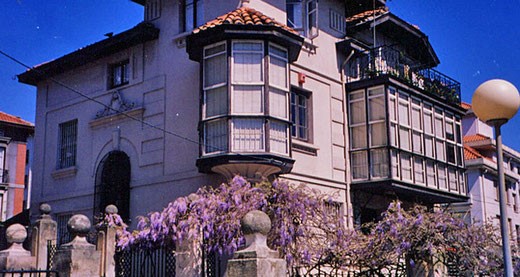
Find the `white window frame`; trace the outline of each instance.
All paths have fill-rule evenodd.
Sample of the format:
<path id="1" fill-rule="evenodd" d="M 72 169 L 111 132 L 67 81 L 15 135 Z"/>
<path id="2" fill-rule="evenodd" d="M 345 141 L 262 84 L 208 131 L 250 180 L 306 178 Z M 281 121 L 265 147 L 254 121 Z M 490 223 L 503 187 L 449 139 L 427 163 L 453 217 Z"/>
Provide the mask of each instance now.
<path id="1" fill-rule="evenodd" d="M 318 0 L 287 0 L 286 3 L 287 25 L 292 28 L 300 32 L 300 34 L 311 39 L 316 38 L 319 34 L 319 13 Z M 301 15 L 294 14 L 295 18 L 297 15 L 300 23 L 298 24 L 290 20 L 288 11 L 289 9 L 289 5 L 300 6 Z M 313 3 L 315 8 L 313 10 L 309 10 Z M 315 17 L 314 20 L 311 20 L 313 13 Z M 313 25 L 316 28 L 313 31 Z"/>
<path id="2" fill-rule="evenodd" d="M 264 107 L 265 99 L 265 79 L 266 75 L 265 64 L 265 48 L 264 41 L 258 40 L 233 40 L 231 44 L 231 70 L 229 78 L 231 79 L 231 91 L 230 100 L 229 104 L 231 105 L 231 114 L 238 115 L 236 114 L 259 115 L 263 115 L 265 111 L 265 105 Z M 260 62 L 261 80 L 257 82 L 241 82 L 234 80 L 235 68 L 235 53 L 250 53 L 261 54 L 262 58 Z M 260 112 L 237 112 L 234 106 L 234 92 L 237 87 L 260 87 L 260 100 Z M 261 50 L 254 51 L 236 50 L 234 48 L 235 45 L 240 43 L 253 43 L 261 45 Z"/>
<path id="3" fill-rule="evenodd" d="M 207 116 L 207 93 L 209 90 L 213 90 L 224 87 L 226 88 L 226 94 L 228 94 L 227 86 L 229 78 L 229 73 L 226 77 L 225 82 L 214 84 L 206 87 L 206 81 L 205 74 L 208 69 L 204 67 L 202 76 L 203 80 L 203 93 L 204 91 L 203 100 L 203 118 L 208 119 L 221 116 L 227 114 L 228 111 L 225 112 L 225 114 L 220 114 L 212 116 Z M 204 65 L 206 60 L 221 55 L 226 55 L 226 68 L 227 66 L 227 44 L 225 41 L 213 44 L 204 47 L 203 54 L 203 63 Z M 210 55 L 206 56 L 206 49 L 209 49 L 221 46 L 224 45 L 224 50 L 219 52 L 214 53 Z M 229 95 L 227 95 L 227 110 L 229 110 L 230 101 L 229 100 Z"/>

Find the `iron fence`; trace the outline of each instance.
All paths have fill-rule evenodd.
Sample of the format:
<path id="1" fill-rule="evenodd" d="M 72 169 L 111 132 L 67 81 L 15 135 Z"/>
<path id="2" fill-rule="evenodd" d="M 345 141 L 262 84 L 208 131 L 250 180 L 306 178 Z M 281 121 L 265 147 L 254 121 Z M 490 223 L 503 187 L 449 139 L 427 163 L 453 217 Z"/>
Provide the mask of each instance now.
<path id="1" fill-rule="evenodd" d="M 54 241 L 50 240 L 48 241 L 47 242 L 47 270 L 54 270 L 55 268 L 55 259 L 58 246 Z"/>
<path id="2" fill-rule="evenodd" d="M 132 249 L 124 250 L 120 249 L 116 251 L 115 259 L 116 265 L 116 277 L 138 277 L 142 276 L 153 277 L 174 277 L 176 273 L 175 271 L 176 267 L 175 251 L 164 248 L 157 249 Z"/>
<path id="3" fill-rule="evenodd" d="M 382 46 L 364 52 L 352 59 L 348 66 L 348 82 L 370 79 L 379 76 L 392 76 L 409 85 L 423 90 L 427 93 L 457 105 L 461 103 L 461 96 L 460 83 L 446 75 L 431 68 L 428 68 L 408 57 L 401 52 L 391 47 L 386 46 Z"/>

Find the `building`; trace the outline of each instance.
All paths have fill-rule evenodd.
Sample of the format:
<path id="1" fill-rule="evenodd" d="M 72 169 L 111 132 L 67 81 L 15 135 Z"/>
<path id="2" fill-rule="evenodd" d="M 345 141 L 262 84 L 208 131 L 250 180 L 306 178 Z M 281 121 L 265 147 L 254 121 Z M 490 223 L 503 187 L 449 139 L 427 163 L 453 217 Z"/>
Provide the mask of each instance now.
<path id="1" fill-rule="evenodd" d="M 468 208 L 470 217 L 474 222 L 481 222 L 492 223 L 499 227 L 500 222 L 499 194 L 497 169 L 496 142 L 493 138 L 493 127 L 479 120 L 473 112 L 470 104 L 464 104 L 468 110 L 463 120 L 464 148 L 464 154 L 466 162 L 467 172 L 467 177 L 470 199 Z M 503 145 L 504 159 L 504 167 L 506 186 L 506 196 L 508 223 L 511 237 L 520 243 L 520 204 L 519 200 L 520 194 L 520 152 Z"/>
<path id="2" fill-rule="evenodd" d="M 133 0 L 144 7 L 144 22 L 131 29 L 100 41 L 19 75 L 19 81 L 37 87 L 37 100 L 34 169 L 33 210 L 43 201 L 52 205 L 62 227 L 70 214 L 80 212 L 95 216 L 108 204 L 115 203 L 126 220 L 163 207 L 176 197 L 186 195 L 204 185 L 216 184 L 238 173 L 255 181 L 260 178 L 279 176 L 294 182 L 302 182 L 335 194 L 339 210 L 347 216 L 349 224 L 373 220 L 394 199 L 427 205 L 465 201 L 467 194 L 463 171 L 461 129 L 460 84 L 433 69 L 439 61 L 426 36 L 417 28 L 389 12 L 384 1 L 294 0 L 281 1 L 269 0 L 216 1 L 198 0 Z"/>
<path id="3" fill-rule="evenodd" d="M 31 123 L 20 118 L 0 111 L 0 221 L 4 221 L 24 211 L 27 207 L 26 205 L 29 199 L 26 194 L 30 189 L 31 167 L 32 141 L 34 133 L 34 125 Z"/>

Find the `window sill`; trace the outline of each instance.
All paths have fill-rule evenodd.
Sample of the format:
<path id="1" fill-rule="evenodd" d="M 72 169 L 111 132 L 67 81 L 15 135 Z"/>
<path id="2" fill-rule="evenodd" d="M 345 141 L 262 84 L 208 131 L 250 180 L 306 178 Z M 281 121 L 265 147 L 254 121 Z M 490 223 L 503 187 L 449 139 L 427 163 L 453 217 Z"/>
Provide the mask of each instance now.
<path id="1" fill-rule="evenodd" d="M 309 143 L 297 140 L 293 138 L 291 146 L 291 149 L 296 152 L 302 153 L 314 156 L 317 156 L 317 151 L 318 153 L 319 148 Z"/>
<path id="2" fill-rule="evenodd" d="M 75 176 L 77 172 L 77 168 L 76 166 L 72 166 L 72 167 L 65 168 L 63 169 L 59 169 L 52 172 L 51 175 L 53 178 L 54 179 L 61 179 Z"/>

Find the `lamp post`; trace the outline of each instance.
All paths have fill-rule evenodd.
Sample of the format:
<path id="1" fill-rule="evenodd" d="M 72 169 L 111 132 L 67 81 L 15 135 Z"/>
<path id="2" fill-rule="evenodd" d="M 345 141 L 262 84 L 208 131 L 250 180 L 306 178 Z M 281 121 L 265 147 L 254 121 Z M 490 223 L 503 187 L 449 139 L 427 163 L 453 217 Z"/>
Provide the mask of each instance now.
<path id="1" fill-rule="evenodd" d="M 513 277 L 513 269 L 507 221 L 506 200 L 506 191 L 504 171 L 501 130 L 501 126 L 514 116 L 520 107 L 520 96 L 518 91 L 515 86 L 505 80 L 495 79 L 482 83 L 475 91 L 472 100 L 472 107 L 474 112 L 481 121 L 493 126 L 495 130 L 499 194 L 500 218 L 500 224 L 505 272 L 504 276 Z"/>

